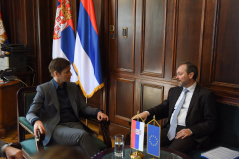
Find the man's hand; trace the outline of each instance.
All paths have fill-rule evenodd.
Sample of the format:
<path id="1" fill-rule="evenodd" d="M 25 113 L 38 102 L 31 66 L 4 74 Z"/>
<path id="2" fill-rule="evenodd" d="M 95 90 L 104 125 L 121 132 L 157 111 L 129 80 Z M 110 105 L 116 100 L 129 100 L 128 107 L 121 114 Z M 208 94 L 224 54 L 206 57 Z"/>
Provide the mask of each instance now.
<path id="1" fill-rule="evenodd" d="M 19 159 L 23 159 L 22 150 L 15 148 L 11 146 L 7 146 L 4 151 L 8 159 L 16 159 L 14 158 Z"/>
<path id="2" fill-rule="evenodd" d="M 187 137 L 192 135 L 192 133 L 190 129 L 183 129 L 179 131 L 176 135 L 175 139 L 179 139 L 179 138 L 183 139 Z"/>
<path id="3" fill-rule="evenodd" d="M 106 120 L 108 121 L 108 116 L 100 111 L 99 111 L 97 115 L 97 118 L 99 121 Z"/>
<path id="4" fill-rule="evenodd" d="M 34 135 L 37 136 L 37 130 L 40 130 L 40 133 L 46 135 L 46 131 L 44 126 L 42 122 L 40 120 L 36 120 L 38 121 L 35 121 L 34 126 Z"/>
<path id="5" fill-rule="evenodd" d="M 145 122 L 148 116 L 149 116 L 149 112 L 145 111 L 141 113 L 132 117 L 131 119 L 138 119 L 139 117 L 140 116 Z"/>

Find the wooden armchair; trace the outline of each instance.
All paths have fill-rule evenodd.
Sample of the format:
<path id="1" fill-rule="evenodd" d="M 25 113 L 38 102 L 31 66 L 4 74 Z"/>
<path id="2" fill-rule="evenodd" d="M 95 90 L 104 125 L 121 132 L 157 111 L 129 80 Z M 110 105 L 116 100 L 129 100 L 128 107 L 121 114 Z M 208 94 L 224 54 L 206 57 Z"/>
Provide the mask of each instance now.
<path id="1" fill-rule="evenodd" d="M 36 93 L 36 87 L 25 87 L 20 89 L 19 89 L 17 93 L 18 122 L 18 141 L 21 145 L 22 146 L 23 154 L 26 158 L 31 158 L 31 156 L 44 150 L 47 147 L 43 147 L 42 141 L 45 137 L 39 134 L 37 137 L 33 137 L 26 139 L 26 132 L 27 132 L 33 135 L 33 126 L 29 123 L 25 117 L 32 103 Z M 112 145 L 109 133 L 109 124 L 111 123 L 106 121 L 100 122 L 95 119 L 87 118 L 88 120 L 92 120 L 98 122 L 100 126 L 100 130 L 101 129 L 104 142 L 96 137 L 95 138 L 96 143 L 100 150 L 103 150 L 107 148 L 111 148 L 113 146 Z"/>

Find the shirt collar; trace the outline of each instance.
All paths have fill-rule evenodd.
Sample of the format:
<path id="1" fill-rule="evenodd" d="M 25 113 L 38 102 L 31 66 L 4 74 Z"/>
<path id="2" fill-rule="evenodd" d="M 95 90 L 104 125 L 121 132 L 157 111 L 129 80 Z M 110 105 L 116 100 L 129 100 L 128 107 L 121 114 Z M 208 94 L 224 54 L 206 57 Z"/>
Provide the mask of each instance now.
<path id="1" fill-rule="evenodd" d="M 59 87 L 58 83 L 54 80 L 54 77 L 52 80 L 54 85 L 57 90 Z M 66 81 L 63 85 L 63 88 L 65 88 L 67 84 Z"/>
<path id="2" fill-rule="evenodd" d="M 183 87 L 183 89 L 186 89 L 190 92 L 194 92 L 195 88 L 196 88 L 197 82 L 194 82 L 194 84 L 187 88 Z"/>

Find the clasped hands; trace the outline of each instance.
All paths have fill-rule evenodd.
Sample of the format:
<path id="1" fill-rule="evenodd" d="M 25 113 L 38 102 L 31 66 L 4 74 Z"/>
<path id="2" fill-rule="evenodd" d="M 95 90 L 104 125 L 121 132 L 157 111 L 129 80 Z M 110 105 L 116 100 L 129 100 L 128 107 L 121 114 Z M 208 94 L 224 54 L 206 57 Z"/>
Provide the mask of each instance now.
<path id="1" fill-rule="evenodd" d="M 181 139 L 179 138 L 183 139 L 187 137 L 192 135 L 192 133 L 190 129 L 188 127 L 187 129 L 183 129 L 178 132 L 177 133 L 175 137 L 175 139 Z"/>

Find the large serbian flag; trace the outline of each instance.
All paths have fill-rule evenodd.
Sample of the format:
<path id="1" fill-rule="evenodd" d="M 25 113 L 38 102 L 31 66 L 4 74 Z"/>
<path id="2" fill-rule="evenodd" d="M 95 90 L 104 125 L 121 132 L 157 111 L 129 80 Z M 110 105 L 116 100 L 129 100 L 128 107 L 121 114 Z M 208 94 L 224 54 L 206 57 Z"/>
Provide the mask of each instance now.
<path id="1" fill-rule="evenodd" d="M 69 0 L 58 0 L 57 3 L 56 15 L 54 29 L 53 39 L 52 58 L 62 57 L 68 60 L 73 64 L 74 57 L 75 41 L 75 35 L 72 17 L 71 11 L 70 4 Z M 73 68 L 73 65 L 71 65 L 71 72 L 72 74 L 71 81 L 75 82 L 78 80 L 75 72 Z"/>
<path id="2" fill-rule="evenodd" d="M 5 44 L 9 43 L 7 35 L 4 27 L 2 19 L 1 12 L 0 13 L 0 50 L 1 48 L 1 44 Z M 0 55 L 4 55 L 4 51 L 3 53 L 1 50 Z"/>
<path id="3" fill-rule="evenodd" d="M 78 83 L 80 86 L 82 90 L 84 95 L 88 98 L 92 97 L 95 92 L 103 87 L 104 85 L 102 77 L 100 57 L 99 44 L 97 24 L 96 21 L 93 1 L 91 0 L 81 0 L 80 2 L 78 22 L 76 38 L 75 50 L 74 59 L 74 68 L 78 75 L 78 79 L 79 79 Z"/>
<path id="4" fill-rule="evenodd" d="M 137 149 L 138 150 L 143 151 L 144 143 L 144 131 L 145 123 L 143 122 L 138 121 L 134 120 L 132 120 L 131 129 L 131 148 Z"/>

